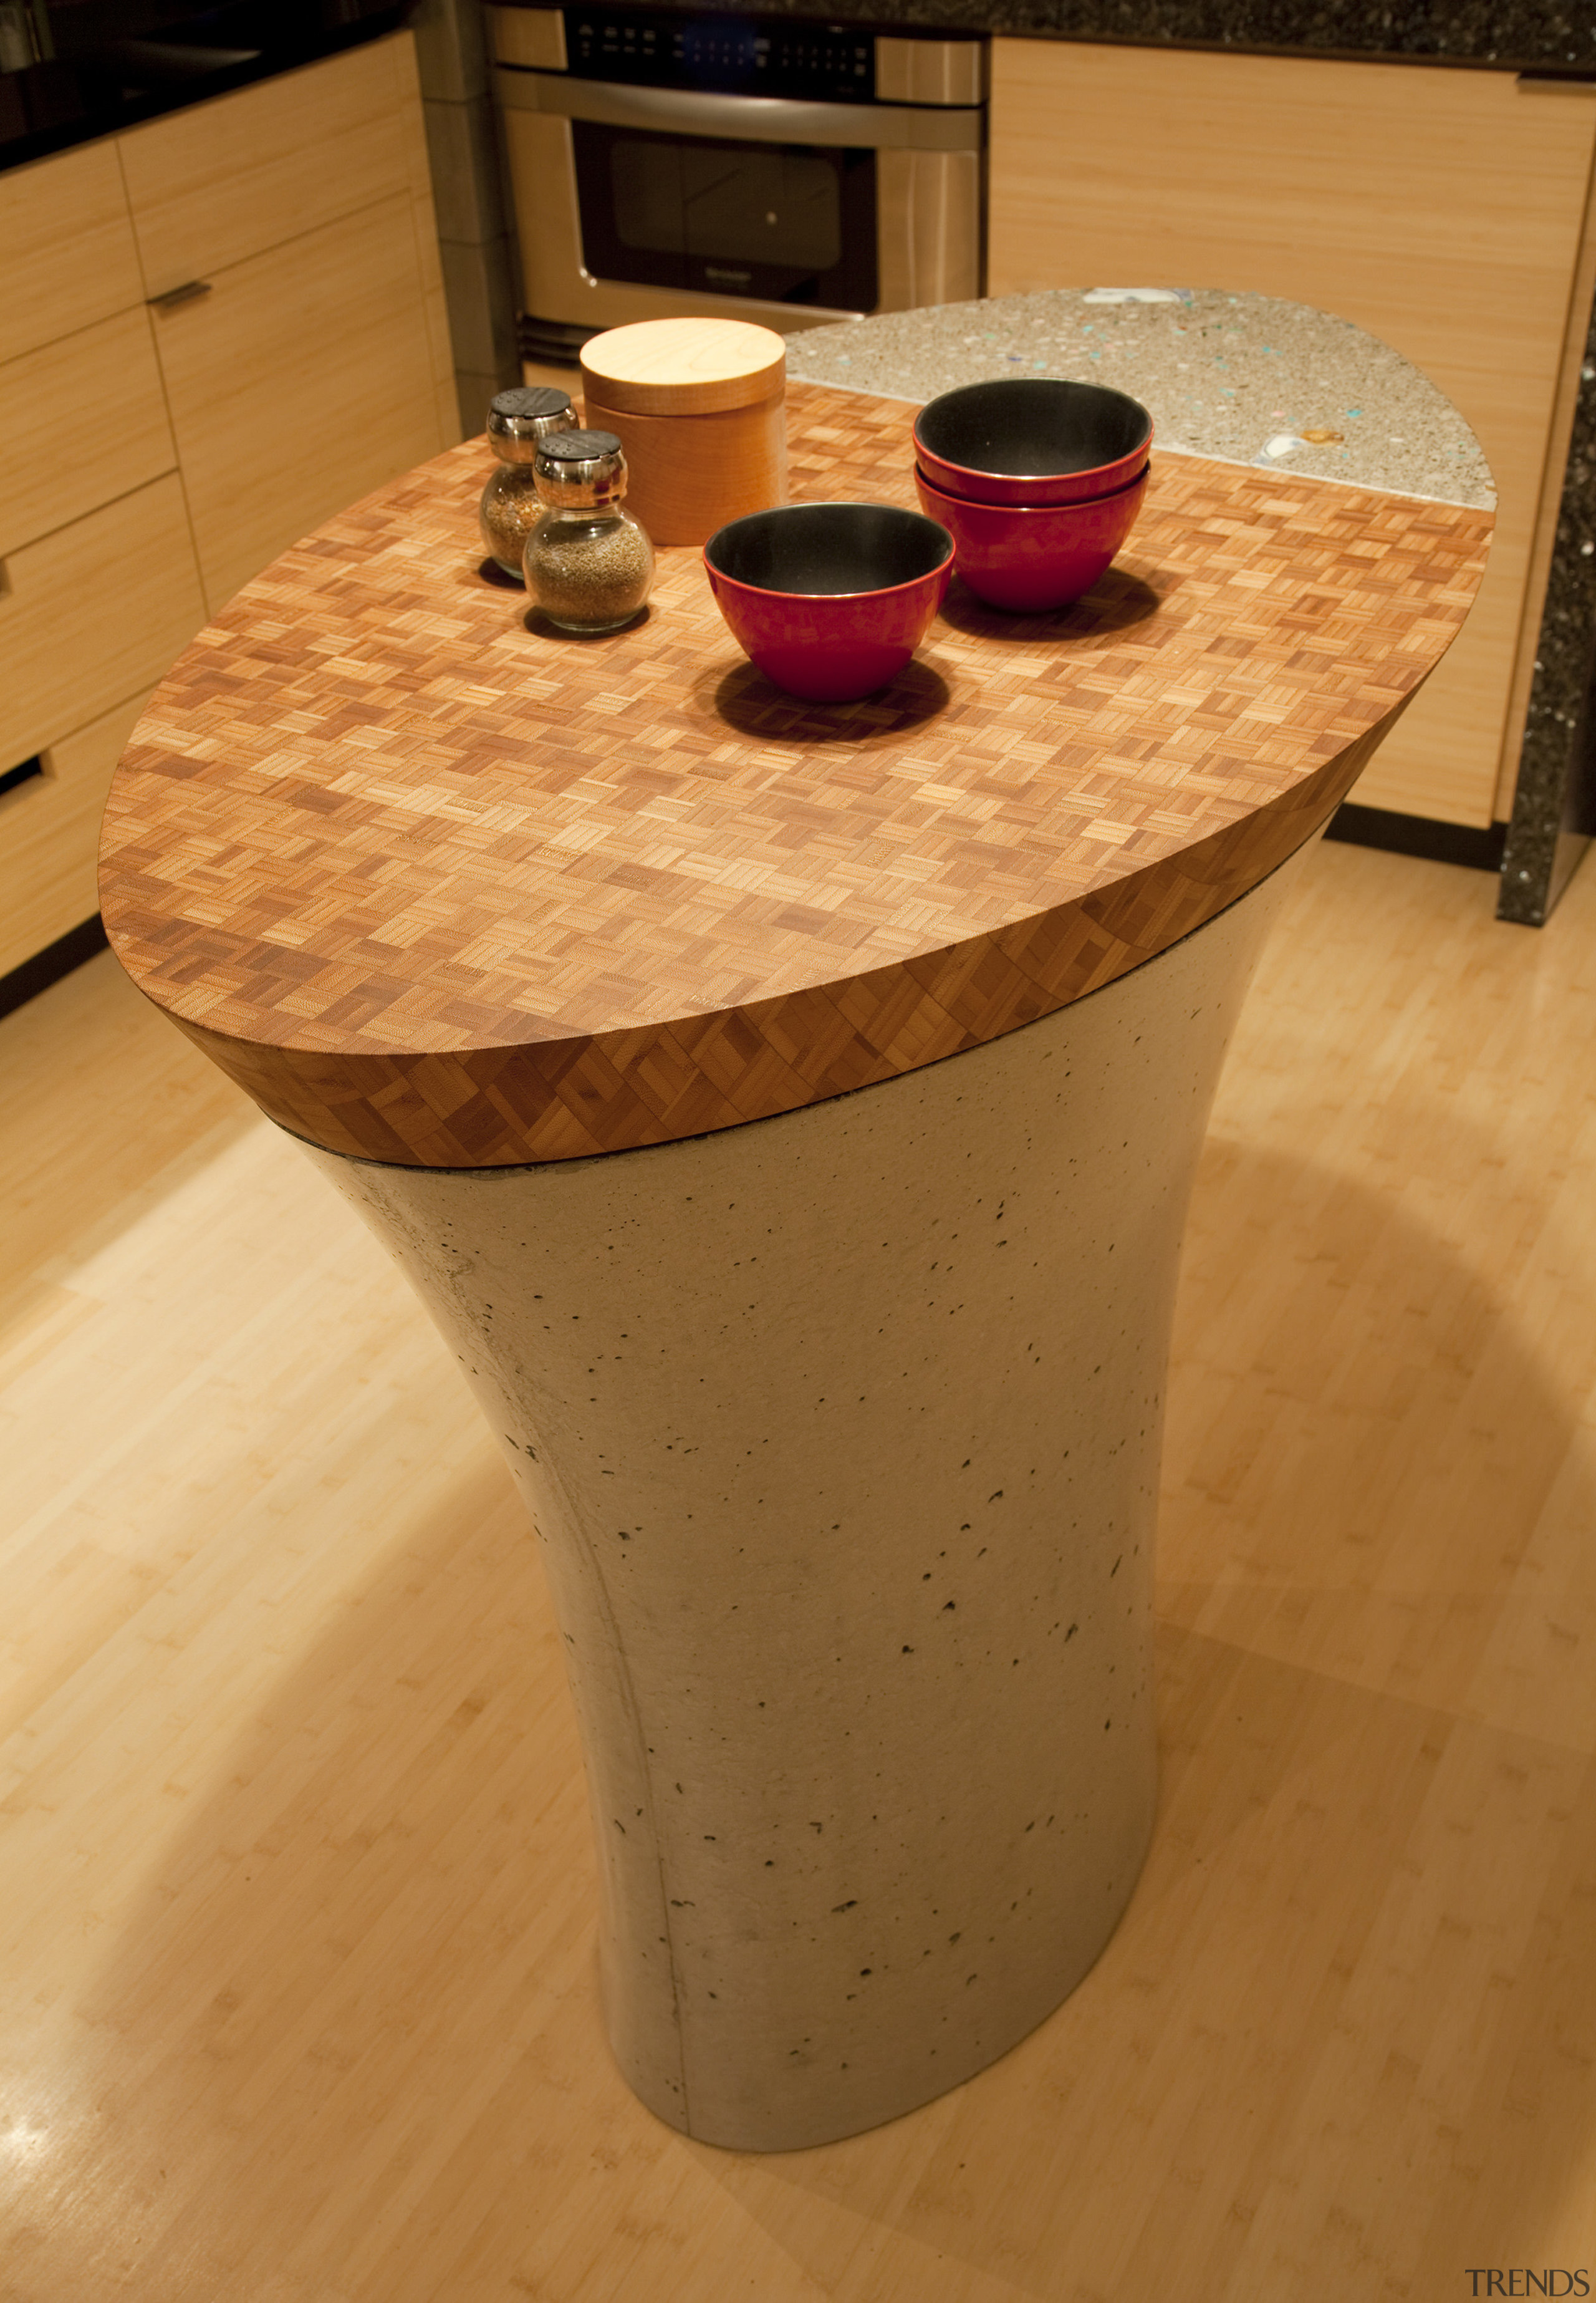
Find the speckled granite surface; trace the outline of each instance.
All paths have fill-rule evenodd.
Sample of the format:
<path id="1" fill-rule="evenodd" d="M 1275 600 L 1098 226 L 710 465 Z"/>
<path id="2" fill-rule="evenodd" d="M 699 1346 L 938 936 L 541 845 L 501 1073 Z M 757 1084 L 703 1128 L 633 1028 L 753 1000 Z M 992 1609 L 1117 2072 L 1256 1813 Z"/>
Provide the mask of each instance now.
<path id="1" fill-rule="evenodd" d="M 788 372 L 807 380 L 918 401 L 992 375 L 1056 375 L 1101 381 L 1130 392 L 1153 411 L 1158 447 L 1484 508 L 1495 506 L 1491 476 L 1475 438 L 1450 402 L 1400 355 L 1353 325 L 1284 299 L 1215 291 L 1133 287 L 1095 291 L 1055 291 L 934 308 L 802 333 L 788 339 Z"/>
<path id="2" fill-rule="evenodd" d="M 1541 925 L 1596 830 L 1596 316 L 1593 312 L 1583 361 L 1580 394 L 1566 476 L 1513 811 L 1503 863 L 1499 916 L 1526 924 Z"/>
<path id="3" fill-rule="evenodd" d="M 847 0 L 824 6 L 818 0 L 758 0 L 759 13 L 853 23 L 1171 46 L 1454 63 L 1528 70 L 1596 69 L 1596 11 L 1584 0 L 1394 0 L 1391 5 L 1378 0 Z M 750 0 L 652 0 L 694 15 L 751 13 Z"/>

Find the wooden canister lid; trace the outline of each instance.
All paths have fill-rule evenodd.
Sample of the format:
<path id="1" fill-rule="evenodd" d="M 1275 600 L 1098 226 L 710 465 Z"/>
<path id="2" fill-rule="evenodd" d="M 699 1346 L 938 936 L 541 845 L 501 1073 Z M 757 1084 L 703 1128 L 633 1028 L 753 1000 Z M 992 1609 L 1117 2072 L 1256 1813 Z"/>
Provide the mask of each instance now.
<path id="1" fill-rule="evenodd" d="M 714 413 L 757 404 L 776 396 L 785 384 L 785 338 L 758 325 L 717 318 L 680 317 L 643 322 L 612 329 L 589 341 L 580 355 L 584 376 L 595 399 L 609 411 L 662 416 Z"/>

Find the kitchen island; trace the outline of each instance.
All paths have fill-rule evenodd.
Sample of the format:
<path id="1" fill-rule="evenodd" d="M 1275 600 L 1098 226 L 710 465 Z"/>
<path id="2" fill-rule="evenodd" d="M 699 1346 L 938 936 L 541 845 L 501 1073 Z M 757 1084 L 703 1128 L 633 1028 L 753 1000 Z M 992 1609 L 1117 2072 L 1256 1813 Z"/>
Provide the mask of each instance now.
<path id="1" fill-rule="evenodd" d="M 116 775 L 101 855 L 106 929 L 135 983 L 323 1163 L 413 1278 L 491 1417 L 543 1540 L 583 1728 L 604 1897 L 603 1964 L 610 2034 L 627 2079 L 663 2118 L 711 2142 L 792 2148 L 886 2119 L 978 2071 L 1045 2017 L 1096 1958 L 1134 1886 L 1154 1801 L 1149 1599 L 1163 1362 L 1185 1199 L 1226 1036 L 1283 882 L 1466 615 L 1490 540 L 1484 505 L 1306 477 L 1164 451 L 1130 549 L 1087 601 L 1053 618 L 999 618 L 957 590 L 915 664 L 861 705 L 799 706 L 764 686 L 719 626 L 694 553 L 666 552 L 648 618 L 600 642 L 562 640 L 481 572 L 475 502 L 490 459 L 475 441 L 363 502 L 278 561 L 200 637 L 158 693 Z M 907 406 L 805 384 L 791 395 L 794 494 L 910 501 Z"/>
<path id="2" fill-rule="evenodd" d="M 992 34 L 987 289 L 994 295 L 1138 280 L 1259 291 L 1335 311 L 1396 347 L 1441 385 L 1484 442 L 1500 491 L 1497 549 L 1469 634 L 1372 772 L 1344 832 L 1499 873 L 1503 916 L 1543 922 L 1589 836 L 1596 780 L 1586 704 L 1596 620 L 1595 350 L 1589 333 L 1596 268 L 1591 25 L 1562 8 L 1333 10 L 1265 5 L 1017 0 L 1013 5 L 903 1 L 877 21 L 916 34 Z"/>

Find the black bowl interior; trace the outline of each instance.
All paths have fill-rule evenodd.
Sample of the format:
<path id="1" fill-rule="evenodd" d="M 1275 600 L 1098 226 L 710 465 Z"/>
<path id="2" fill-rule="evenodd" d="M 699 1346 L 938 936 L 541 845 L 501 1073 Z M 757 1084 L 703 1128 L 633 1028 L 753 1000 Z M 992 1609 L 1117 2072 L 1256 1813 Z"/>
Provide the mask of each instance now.
<path id="1" fill-rule="evenodd" d="M 792 504 L 745 516 L 718 530 L 704 549 L 712 568 L 735 581 L 771 591 L 808 595 L 836 595 L 870 592 L 903 585 L 929 575 L 945 562 L 954 547 L 946 529 L 924 515 L 895 506 L 871 503 Z"/>
<path id="2" fill-rule="evenodd" d="M 1108 386 L 1047 378 L 998 379 L 953 390 L 927 403 L 915 421 L 916 436 L 931 453 L 966 469 L 1005 477 L 1045 477 L 1094 469 L 1134 453 L 1150 441 L 1153 419 L 1140 402 Z"/>

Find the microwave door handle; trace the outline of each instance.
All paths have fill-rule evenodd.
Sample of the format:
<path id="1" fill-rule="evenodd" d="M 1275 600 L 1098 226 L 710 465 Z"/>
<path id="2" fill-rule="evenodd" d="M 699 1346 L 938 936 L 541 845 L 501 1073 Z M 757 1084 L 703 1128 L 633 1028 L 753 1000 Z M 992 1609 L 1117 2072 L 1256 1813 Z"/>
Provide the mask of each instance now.
<path id="1" fill-rule="evenodd" d="M 594 123 L 735 141 L 930 151 L 979 151 L 984 142 L 981 108 L 853 105 L 629 86 L 500 65 L 495 76 L 500 103 L 511 109 L 529 110 Z"/>

